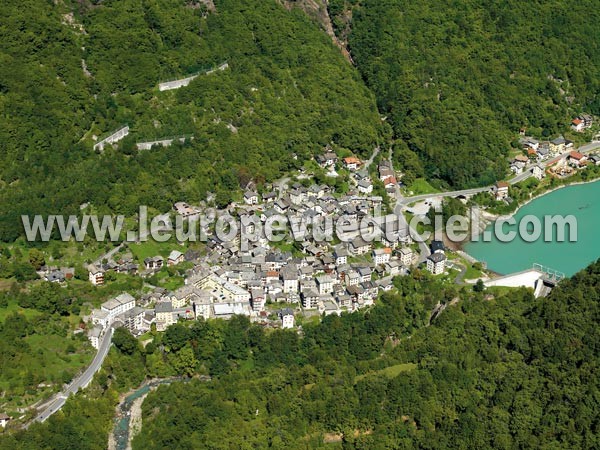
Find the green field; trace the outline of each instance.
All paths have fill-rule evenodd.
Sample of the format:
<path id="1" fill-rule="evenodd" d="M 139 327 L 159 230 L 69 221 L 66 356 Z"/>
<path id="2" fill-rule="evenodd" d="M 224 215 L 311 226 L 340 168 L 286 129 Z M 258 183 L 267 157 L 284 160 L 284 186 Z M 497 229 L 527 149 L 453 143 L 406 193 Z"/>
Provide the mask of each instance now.
<path id="1" fill-rule="evenodd" d="M 0 372 L 0 389 L 3 393 L 2 406 L 3 411 L 15 412 L 17 408 L 30 406 L 39 401 L 44 400 L 66 383 L 87 366 L 93 358 L 95 351 L 89 344 L 84 335 L 75 336 L 72 332 L 71 322 L 67 317 L 57 320 L 52 320 L 35 325 L 36 332 L 23 338 L 18 346 L 19 350 L 18 357 L 11 357 L 6 348 L 4 358 L 10 359 L 10 364 L 2 368 Z M 0 311 L 4 315 L 15 308 L 7 308 Z M 27 315 L 28 310 L 23 311 Z"/>
<path id="2" fill-rule="evenodd" d="M 3 323 L 7 315 L 11 314 L 16 313 L 22 314 L 28 319 L 41 315 L 42 313 L 36 310 L 32 309 L 26 309 L 19 307 L 15 300 L 10 300 L 6 308 L 0 308 L 0 323 Z"/>
<path id="3" fill-rule="evenodd" d="M 157 242 L 153 240 L 150 240 L 139 244 L 133 243 L 129 245 L 129 249 L 134 256 L 142 263 L 145 258 L 160 255 L 166 258 L 172 250 L 177 250 L 183 253 L 187 250 L 187 247 L 180 245 L 175 242 Z"/>
<path id="4" fill-rule="evenodd" d="M 464 280 L 465 279 L 470 280 L 482 278 L 483 274 L 482 272 L 476 269 L 471 265 L 469 265 L 465 274 Z"/>
<path id="5" fill-rule="evenodd" d="M 417 178 L 411 185 L 404 189 L 404 193 L 410 195 L 421 195 L 439 192 L 439 190 L 433 187 L 426 179 L 422 178 Z"/>
<path id="6" fill-rule="evenodd" d="M 368 377 L 377 376 L 383 376 L 390 379 L 395 377 L 402 373 L 414 370 L 417 368 L 417 365 L 413 363 L 403 363 L 391 366 L 390 366 L 380 370 L 356 376 L 354 381 L 357 382 Z"/>

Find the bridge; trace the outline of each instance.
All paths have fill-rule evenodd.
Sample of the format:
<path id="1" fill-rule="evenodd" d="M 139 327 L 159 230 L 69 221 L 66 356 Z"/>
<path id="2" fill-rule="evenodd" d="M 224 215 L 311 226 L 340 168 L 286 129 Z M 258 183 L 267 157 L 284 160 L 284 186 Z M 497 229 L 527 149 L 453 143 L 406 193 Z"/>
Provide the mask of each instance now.
<path id="1" fill-rule="evenodd" d="M 566 277 L 564 273 L 548 267 L 542 265 L 538 263 L 534 263 L 532 267 L 537 270 L 544 274 L 544 279 L 555 284 L 561 281 Z"/>

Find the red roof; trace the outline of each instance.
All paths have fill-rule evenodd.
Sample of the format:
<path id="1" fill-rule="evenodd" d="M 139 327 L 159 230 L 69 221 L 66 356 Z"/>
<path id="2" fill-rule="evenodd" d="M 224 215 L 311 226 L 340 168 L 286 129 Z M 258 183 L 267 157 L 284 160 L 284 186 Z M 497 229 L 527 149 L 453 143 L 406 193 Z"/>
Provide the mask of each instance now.
<path id="1" fill-rule="evenodd" d="M 578 160 L 580 160 L 584 158 L 584 155 L 576 151 L 572 151 L 570 154 L 570 158 Z"/>
<path id="2" fill-rule="evenodd" d="M 496 183 L 497 188 L 509 188 L 509 183 L 508 183 L 504 181 L 500 181 Z"/>
<path id="3" fill-rule="evenodd" d="M 583 121 L 581 119 L 577 118 L 572 120 L 572 124 L 577 125 L 581 124 Z"/>
<path id="4" fill-rule="evenodd" d="M 530 148 L 529 150 L 528 148 L 528 155 L 536 155 L 537 153 L 538 152 L 534 149 Z"/>
<path id="5" fill-rule="evenodd" d="M 344 158 L 344 162 L 347 164 L 361 164 L 360 158 L 359 160 L 358 158 L 351 156 L 353 157 L 348 157 Z"/>
<path id="6" fill-rule="evenodd" d="M 391 176 L 391 177 L 386 178 L 384 182 L 384 186 L 385 184 L 386 186 L 392 184 L 392 185 L 397 183 L 397 179 L 396 181 L 395 177 Z"/>

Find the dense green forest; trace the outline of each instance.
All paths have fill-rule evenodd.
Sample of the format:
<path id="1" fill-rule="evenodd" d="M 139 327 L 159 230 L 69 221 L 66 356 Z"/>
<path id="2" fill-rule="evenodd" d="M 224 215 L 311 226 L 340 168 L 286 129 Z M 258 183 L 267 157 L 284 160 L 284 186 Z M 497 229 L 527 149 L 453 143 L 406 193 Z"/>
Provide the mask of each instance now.
<path id="1" fill-rule="evenodd" d="M 180 199 L 198 203 L 210 191 L 217 194 L 217 203 L 225 205 L 248 180 L 269 181 L 302 163 L 328 144 L 368 156 L 381 137 L 382 128 L 374 97 L 332 42 L 299 8 L 289 11 L 273 0 L 215 0 L 216 12 L 208 13 L 202 3 L 160 0 L 77 1 L 11 0 L 0 3 L 3 25 L 0 29 L 0 172 L 0 240 L 14 240 L 20 233 L 20 214 L 79 213 L 79 205 L 90 201 L 98 210 L 132 215 L 142 203 L 165 211 Z M 190 133 L 196 138 L 184 146 L 138 153 L 134 142 Z M 119 144 L 119 150 L 108 149 L 102 154 L 94 153 L 92 135 L 103 137 L 126 123 L 131 127 L 131 135 Z M 159 93 L 157 83 L 200 72 L 227 61 L 229 69 L 198 77 L 188 88 Z"/>
<path id="2" fill-rule="evenodd" d="M 134 448 L 205 448 L 209 449 L 252 448 L 341 448 L 346 449 L 449 448 L 555 448 L 592 449 L 600 446 L 599 381 L 600 261 L 560 285 L 547 299 L 535 299 L 528 289 L 477 292 L 434 280 L 420 273 L 394 280 L 398 291 L 385 294 L 371 311 L 325 317 L 320 324 L 304 324 L 302 336 L 291 330 L 266 331 L 241 317 L 228 321 L 193 322 L 191 326 L 176 323 L 144 348 L 123 329 L 114 334 L 115 347 L 85 397 L 79 396 L 45 423 L 1 439 L 0 446 L 7 449 L 68 448 L 104 449 L 117 393 L 140 383 L 144 377 L 209 374 L 213 381 L 197 380 L 158 387 L 143 403 L 144 426 L 134 441 Z M 449 305 L 428 327 L 430 309 L 438 302 Z"/>
<path id="3" fill-rule="evenodd" d="M 216 0 L 214 12 L 208 2 L 153 0 L 72 0 L 57 2 L 8 0 L 1 3 L 0 100 L 0 239 L 11 242 L 21 234 L 20 214 L 79 213 L 79 204 L 92 203 L 98 212 L 134 213 L 140 203 L 165 211 L 175 201 L 197 202 L 213 191 L 217 205 L 227 205 L 250 178 L 262 183 L 296 168 L 330 142 L 338 150 L 367 156 L 376 144 L 389 140 L 388 127 L 380 121 L 378 108 L 395 130 L 395 157 L 405 172 L 405 183 L 425 175 L 437 184 L 462 187 L 492 183 L 505 175 L 505 157 L 520 127 L 541 138 L 564 132 L 573 114 L 583 111 L 600 114 L 600 60 L 598 7 L 591 0 L 570 4 L 562 2 L 408 2 L 404 0 L 332 0 L 328 6 L 335 30 L 348 45 L 358 70 L 350 65 L 322 29 L 299 8 L 286 8 L 276 0 Z M 138 152 L 134 143 L 177 135 L 194 135 L 194 141 L 164 149 Z M 93 143 L 126 123 L 132 132 L 117 148 L 94 153 Z M 187 88 L 159 93 L 157 83 L 201 73 Z M 230 68 L 207 75 L 203 72 L 227 61 Z"/>
<path id="4" fill-rule="evenodd" d="M 331 0 L 329 7 L 338 34 L 348 39 L 350 51 L 367 84 L 376 94 L 380 110 L 392 124 L 398 141 L 397 158 L 409 172 L 409 179 L 425 175 L 444 184 L 456 187 L 469 187 L 493 183 L 505 175 L 505 157 L 512 141 L 522 126 L 533 135 L 546 138 L 567 130 L 573 115 L 582 111 L 600 115 L 600 47 L 596 36 L 600 36 L 600 11 L 596 1 L 586 0 L 580 2 L 499 0 L 485 1 L 416 2 L 405 0 Z"/>

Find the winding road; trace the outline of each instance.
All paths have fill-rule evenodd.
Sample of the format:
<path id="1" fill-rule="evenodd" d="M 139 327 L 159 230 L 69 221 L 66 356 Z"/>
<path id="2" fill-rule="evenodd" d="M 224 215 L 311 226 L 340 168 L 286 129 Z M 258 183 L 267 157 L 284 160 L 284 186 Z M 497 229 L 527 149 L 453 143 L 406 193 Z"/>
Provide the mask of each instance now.
<path id="1" fill-rule="evenodd" d="M 92 362 L 83 373 L 74 379 L 63 391 L 56 394 L 50 404 L 31 422 L 24 427 L 27 428 L 32 422 L 42 422 L 62 408 L 69 396 L 76 393 L 80 389 L 87 387 L 92 380 L 94 375 L 100 368 L 110 348 L 113 331 L 112 326 L 102 339 L 97 353 Z"/>
<path id="2" fill-rule="evenodd" d="M 416 231 L 408 225 L 404 216 L 403 210 L 407 205 L 421 201 L 434 198 L 455 197 L 462 195 L 474 195 L 481 192 L 489 192 L 493 186 L 489 186 L 460 190 L 426 194 L 406 197 L 403 196 L 398 185 L 396 185 L 394 195 L 396 202 L 394 209 L 394 214 L 398 216 L 401 226 L 406 227 L 409 231 L 413 239 L 418 235 Z M 508 180 L 508 184 L 515 184 L 525 180 L 532 175 L 532 165 L 526 167 L 523 172 Z M 420 254 L 419 263 L 425 262 L 430 255 L 430 250 L 426 243 L 417 240 L 420 250 Z M 600 141 L 594 141 L 578 148 L 577 151 L 584 154 L 591 152 L 600 148 Z M 544 169 L 559 160 L 567 157 L 574 149 L 569 150 L 547 161 L 539 163 Z M 392 158 L 392 152 L 391 148 L 388 159 L 393 171 Z"/>
<path id="3" fill-rule="evenodd" d="M 403 206 L 428 199 L 444 197 L 454 197 L 462 195 L 473 195 L 482 192 L 490 191 L 493 186 L 482 187 L 462 190 L 426 194 L 406 197 L 403 197 L 398 188 L 396 194 L 399 204 Z M 516 184 L 532 176 L 532 165 L 526 167 L 523 172 L 508 180 L 508 184 Z M 583 145 L 576 150 L 579 152 L 585 154 L 600 148 L 600 142 L 596 141 Z M 559 160 L 567 157 L 573 150 L 573 148 L 547 161 L 538 164 L 545 168 Z"/>

